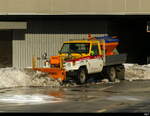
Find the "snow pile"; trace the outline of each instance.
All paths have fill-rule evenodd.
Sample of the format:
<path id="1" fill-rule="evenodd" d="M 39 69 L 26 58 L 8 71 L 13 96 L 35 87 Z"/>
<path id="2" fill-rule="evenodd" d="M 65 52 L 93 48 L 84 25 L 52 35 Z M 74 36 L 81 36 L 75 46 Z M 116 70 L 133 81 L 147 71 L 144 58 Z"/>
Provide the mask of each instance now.
<path id="1" fill-rule="evenodd" d="M 130 81 L 135 80 L 143 80 L 150 79 L 150 65 L 145 65 L 131 64 L 124 64 L 126 70 L 125 73 L 125 79 Z"/>
<path id="2" fill-rule="evenodd" d="M 18 87 L 26 87 L 41 86 L 56 87 L 60 87 L 61 85 L 61 83 L 59 81 L 48 77 L 48 75 L 44 73 L 36 71 L 32 71 L 31 69 L 21 70 L 14 68 L 0 68 L 0 88 Z M 139 80 L 139 79 L 143 80 L 150 79 L 150 65 L 146 65 L 128 64 L 124 64 L 125 68 L 125 79 L 130 81 L 135 80 Z"/>
<path id="3" fill-rule="evenodd" d="M 31 86 L 45 86 L 56 87 L 60 86 L 60 83 L 56 80 L 54 80 L 50 78 L 46 75 L 40 72 L 32 72 L 28 73 L 28 71 L 16 69 L 17 68 L 1 68 L 0 71 L 0 88 L 16 87 Z"/>
<path id="4" fill-rule="evenodd" d="M 50 79 L 46 73 L 44 73 L 38 71 L 34 71 L 30 70 L 30 72 L 25 70 L 22 72 L 27 74 L 25 75 L 28 75 L 30 79 L 29 79 L 31 82 L 30 86 L 43 86 L 56 87 L 60 87 L 61 84 L 58 80 L 51 78 Z"/>

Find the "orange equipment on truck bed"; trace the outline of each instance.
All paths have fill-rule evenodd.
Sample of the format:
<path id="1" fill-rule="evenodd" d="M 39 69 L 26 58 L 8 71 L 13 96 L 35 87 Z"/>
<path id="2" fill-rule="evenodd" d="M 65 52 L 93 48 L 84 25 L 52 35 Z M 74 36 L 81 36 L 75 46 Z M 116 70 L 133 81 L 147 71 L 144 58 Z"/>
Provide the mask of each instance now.
<path id="1" fill-rule="evenodd" d="M 118 40 L 117 36 L 110 36 L 96 37 L 91 37 L 91 34 L 88 34 L 88 40 L 99 40 L 99 41 L 103 40 L 106 42 L 101 42 L 100 44 L 103 51 L 105 49 L 106 56 L 113 55 L 114 55 L 113 49 L 114 50 L 119 44 L 119 38 Z M 105 46 L 105 48 L 102 47 Z"/>
<path id="2" fill-rule="evenodd" d="M 96 37 L 97 40 L 101 40 L 101 39 L 105 40 L 105 43 L 99 43 L 101 44 L 99 45 L 103 46 L 103 44 L 105 44 L 106 57 L 108 55 L 114 55 L 113 49 L 114 50 L 119 44 L 119 39 L 114 38 L 110 36 L 104 36 L 102 37 Z"/>

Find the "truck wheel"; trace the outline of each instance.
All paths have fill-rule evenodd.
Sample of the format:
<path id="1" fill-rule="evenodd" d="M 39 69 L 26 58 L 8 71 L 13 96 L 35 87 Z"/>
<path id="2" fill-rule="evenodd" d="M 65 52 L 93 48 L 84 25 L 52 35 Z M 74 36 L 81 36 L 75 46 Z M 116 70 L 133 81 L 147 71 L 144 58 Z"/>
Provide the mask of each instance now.
<path id="1" fill-rule="evenodd" d="M 87 79 L 87 72 L 85 68 L 80 68 L 77 75 L 77 84 L 82 84 L 86 83 Z"/>
<path id="2" fill-rule="evenodd" d="M 116 69 L 113 67 L 108 67 L 107 70 L 107 76 L 110 82 L 115 82 L 116 76 Z"/>
<path id="3" fill-rule="evenodd" d="M 116 77 L 120 80 L 125 80 L 125 69 L 124 65 L 120 65 L 116 67 Z"/>

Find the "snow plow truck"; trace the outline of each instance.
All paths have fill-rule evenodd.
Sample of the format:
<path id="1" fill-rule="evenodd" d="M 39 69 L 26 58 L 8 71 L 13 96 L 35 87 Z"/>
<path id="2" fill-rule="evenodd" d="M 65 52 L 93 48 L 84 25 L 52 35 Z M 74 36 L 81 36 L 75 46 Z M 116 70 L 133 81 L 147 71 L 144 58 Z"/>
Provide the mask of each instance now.
<path id="1" fill-rule="evenodd" d="M 49 77 L 52 78 L 57 79 L 62 81 L 73 80 L 78 84 L 82 84 L 86 83 L 88 79 L 90 74 L 100 74 L 100 77 L 107 78 L 110 80 L 108 81 L 114 82 L 116 78 L 120 80 L 124 80 L 124 76 L 125 70 L 123 63 L 125 63 L 127 58 L 127 54 L 119 54 L 116 48 L 119 44 L 119 39 L 115 37 L 111 36 L 96 37 L 92 37 L 89 33 L 87 39 L 77 40 L 73 40 L 65 41 L 62 46 L 62 47 L 58 53 L 60 53 L 56 56 L 51 56 L 50 58 L 46 58 L 47 54 L 45 53 L 44 55 L 45 59 L 43 67 L 37 67 L 37 62 L 39 58 L 38 58 L 34 56 L 32 59 L 32 70 L 48 73 Z"/>

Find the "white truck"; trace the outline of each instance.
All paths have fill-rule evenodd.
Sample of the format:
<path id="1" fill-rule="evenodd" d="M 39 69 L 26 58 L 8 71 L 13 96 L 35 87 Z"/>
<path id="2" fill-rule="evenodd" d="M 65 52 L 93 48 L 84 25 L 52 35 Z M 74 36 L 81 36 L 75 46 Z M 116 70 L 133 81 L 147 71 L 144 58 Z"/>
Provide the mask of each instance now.
<path id="1" fill-rule="evenodd" d="M 115 81 L 116 78 L 122 80 L 124 79 L 124 75 L 125 69 L 123 63 L 127 62 L 126 61 L 127 55 L 125 54 L 119 54 L 116 48 L 119 44 L 118 39 L 116 39 L 108 37 L 93 37 L 95 38 L 90 38 L 87 40 L 76 40 L 68 41 L 64 42 L 58 56 L 51 56 L 50 60 L 46 60 L 49 65 L 47 66 L 49 67 L 39 68 L 35 67 L 35 63 L 33 63 L 33 70 L 38 70 L 44 72 L 48 72 L 50 76 L 57 79 L 61 79 L 62 81 L 69 80 L 75 80 L 77 84 L 81 84 L 86 83 L 87 79 L 88 79 L 90 74 L 99 74 L 99 77 L 108 78 L 110 82 L 111 81 Z"/>

